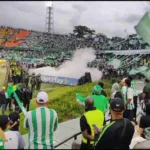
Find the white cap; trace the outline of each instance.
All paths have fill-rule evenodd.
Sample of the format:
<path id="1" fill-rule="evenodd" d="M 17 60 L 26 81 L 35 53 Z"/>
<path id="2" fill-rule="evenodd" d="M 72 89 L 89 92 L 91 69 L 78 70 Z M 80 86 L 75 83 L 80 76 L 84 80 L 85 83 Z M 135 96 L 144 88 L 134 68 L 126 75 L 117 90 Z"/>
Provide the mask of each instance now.
<path id="1" fill-rule="evenodd" d="M 37 102 L 43 104 L 47 102 L 48 102 L 48 94 L 45 92 L 39 92 L 36 99 Z"/>

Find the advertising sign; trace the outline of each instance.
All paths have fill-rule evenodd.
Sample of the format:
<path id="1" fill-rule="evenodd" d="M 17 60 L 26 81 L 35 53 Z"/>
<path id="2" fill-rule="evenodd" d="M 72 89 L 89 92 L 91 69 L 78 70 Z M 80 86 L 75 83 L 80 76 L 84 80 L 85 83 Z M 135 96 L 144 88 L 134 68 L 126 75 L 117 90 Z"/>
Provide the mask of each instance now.
<path id="1" fill-rule="evenodd" d="M 50 76 L 48 75 L 41 75 L 41 78 L 42 82 L 49 83 L 57 84 L 70 85 L 74 85 L 74 86 L 78 84 L 78 79 L 65 77 Z"/>

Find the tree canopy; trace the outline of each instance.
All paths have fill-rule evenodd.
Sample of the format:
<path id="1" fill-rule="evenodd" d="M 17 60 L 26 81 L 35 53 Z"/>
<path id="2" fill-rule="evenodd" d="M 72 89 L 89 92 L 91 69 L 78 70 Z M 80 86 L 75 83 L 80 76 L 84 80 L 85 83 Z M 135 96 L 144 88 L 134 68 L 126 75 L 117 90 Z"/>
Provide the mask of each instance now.
<path id="1" fill-rule="evenodd" d="M 73 31 L 74 35 L 75 35 L 79 38 L 82 38 L 86 35 L 91 35 L 95 33 L 95 30 L 89 28 L 85 26 L 80 26 L 82 25 L 78 26 L 75 26 Z"/>

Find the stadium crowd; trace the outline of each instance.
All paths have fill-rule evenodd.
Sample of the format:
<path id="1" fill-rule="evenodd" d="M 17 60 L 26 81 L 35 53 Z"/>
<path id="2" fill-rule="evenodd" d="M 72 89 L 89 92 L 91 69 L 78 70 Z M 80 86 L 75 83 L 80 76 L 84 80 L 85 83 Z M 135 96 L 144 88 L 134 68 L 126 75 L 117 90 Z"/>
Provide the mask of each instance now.
<path id="1" fill-rule="evenodd" d="M 18 97 L 27 112 L 24 122 L 24 128 L 29 128 L 29 139 L 28 143 L 29 149 L 54 149 L 54 133 L 57 129 L 59 120 L 56 111 L 52 109 L 48 109 L 48 102 L 49 98 L 47 93 L 43 92 L 38 92 L 36 99 L 37 109 L 29 111 L 30 107 L 30 102 L 34 90 L 40 91 L 41 81 L 40 75 L 36 76 L 33 73 L 31 77 L 26 71 L 30 68 L 34 68 L 47 65 L 54 66 L 59 66 L 64 61 L 71 58 L 74 51 L 78 48 L 92 47 L 96 50 L 123 50 L 146 49 L 149 45 L 143 42 L 136 34 L 130 35 L 126 38 L 114 37 L 111 39 L 102 34 L 98 34 L 94 36 L 86 36 L 83 38 L 77 38 L 74 34 L 66 35 L 52 35 L 45 33 L 35 31 L 20 29 L 16 29 L 2 26 L 0 29 L 0 57 L 12 60 L 20 58 L 21 62 L 17 64 L 15 63 L 10 65 L 10 69 L 9 80 L 13 82 L 13 85 L 9 85 L 8 88 L 2 86 L 2 91 L 0 91 L 0 104 L 2 111 L 2 115 L 0 115 L 0 149 L 11 149 L 13 144 L 13 149 L 24 149 L 25 145 L 24 141 L 19 131 L 20 121 L 20 115 L 23 111 L 18 104 Z M 145 140 L 150 140 L 150 81 L 146 78 L 144 88 L 142 93 L 139 97 L 135 89 L 135 83 L 130 76 L 121 80 L 121 87 L 116 81 L 112 86 L 112 94 L 110 99 L 108 98 L 106 93 L 103 88 L 104 84 L 101 82 L 93 87 L 91 95 L 83 100 L 82 101 L 85 107 L 85 113 L 81 116 L 79 125 L 81 129 L 82 139 L 79 145 L 79 149 L 122 149 L 120 148 L 130 149 L 130 145 L 134 138 L 135 134 Z M 119 69 L 109 64 L 111 58 L 110 58 L 105 55 L 97 55 L 97 58 L 93 62 L 89 62 L 88 67 L 95 67 L 102 71 L 105 77 L 119 76 L 123 77 L 128 75 L 127 69 L 130 68 L 141 65 L 150 66 L 149 60 L 150 56 L 148 55 L 140 57 L 135 63 L 131 61 L 131 56 L 122 63 Z M 140 120 L 136 120 L 137 108 L 140 104 L 138 100 L 142 97 L 144 101 L 142 109 L 143 113 Z M 110 123 L 106 125 L 105 113 L 110 110 Z M 29 61 L 28 58 L 45 59 L 46 61 L 41 60 L 37 63 Z M 5 111 L 9 107 L 10 114 L 6 116 Z M 72 143 L 76 146 L 77 146 L 77 143 Z M 16 93 L 17 97 L 15 96 L 14 92 Z"/>
<path id="2" fill-rule="evenodd" d="M 93 87 L 91 95 L 84 99 L 83 103 L 85 107 L 85 113 L 81 116 L 80 121 L 80 125 L 82 137 L 82 141 L 78 143 L 74 141 L 72 146 L 76 149 L 77 147 L 81 149 L 114 149 L 118 148 L 129 149 L 133 149 L 130 146 L 133 141 L 138 137 L 142 138 L 141 142 L 150 140 L 150 131 L 149 133 L 150 125 L 150 81 L 145 78 L 145 85 L 142 92 L 139 96 L 135 88 L 136 84 L 134 80 L 129 76 L 129 77 L 122 79 L 120 83 L 116 82 L 112 85 L 112 94 L 109 100 L 104 89 L 104 85 L 102 81 Z M 37 107 L 35 110 L 28 111 L 25 118 L 24 123 L 24 127 L 29 129 L 29 144 L 28 142 L 29 149 L 54 149 L 54 143 L 53 139 L 54 133 L 57 129 L 59 120 L 56 111 L 52 109 L 48 109 L 48 102 L 49 98 L 47 92 L 39 92 L 36 99 Z M 22 111 L 17 104 L 15 108 L 8 116 L 4 114 L 0 116 L 0 138 L 1 142 L 0 145 L 1 149 L 7 149 L 12 148 L 12 144 L 14 149 L 22 149 L 26 146 L 19 131 L 20 117 L 19 115 Z M 140 103 L 141 98 L 137 98 L 141 96 L 144 101 L 144 107 L 142 107 L 143 112 L 140 120 L 137 120 L 137 109 Z M 0 100 L 6 101 L 8 98 L 4 87 L 0 94 Z M 109 111 L 110 117 L 110 123 L 106 124 L 105 114 Z M 20 95 L 17 91 L 18 87 L 16 90 L 17 95 Z M 11 98 L 16 101 L 14 97 Z M 3 108 L 4 104 L 1 103 Z"/>
<path id="3" fill-rule="evenodd" d="M 30 30 L 20 29 L 15 29 L 15 28 L 0 26 L 0 58 L 20 60 L 26 62 L 26 65 L 28 65 L 28 68 L 41 66 L 45 66 L 58 67 L 66 60 L 71 59 L 73 54 L 76 49 L 81 48 L 91 47 L 96 50 L 132 50 L 145 49 L 150 48 L 148 44 L 143 42 L 142 39 L 135 34 L 129 35 L 125 38 L 117 37 L 108 38 L 107 36 L 103 34 L 87 35 L 82 38 L 78 38 L 75 34 L 63 35 L 54 34 L 52 35 L 47 33 L 34 31 Z M 111 71 L 114 77 L 115 75 L 121 76 L 126 75 L 133 67 L 138 66 L 143 60 L 146 66 L 150 66 L 149 55 L 139 57 L 139 59 L 135 61 L 131 61 L 133 60 L 132 56 L 129 56 L 128 59 L 124 59 L 121 57 L 115 56 L 116 58 L 121 59 L 122 63 L 120 68 L 115 68 L 109 64 L 112 57 L 110 58 L 106 55 L 97 55 L 97 58 L 93 62 L 89 62 L 88 67 L 98 68 L 99 70 L 103 70 L 103 74 L 107 77 Z M 138 57 L 139 55 L 135 56 Z"/>

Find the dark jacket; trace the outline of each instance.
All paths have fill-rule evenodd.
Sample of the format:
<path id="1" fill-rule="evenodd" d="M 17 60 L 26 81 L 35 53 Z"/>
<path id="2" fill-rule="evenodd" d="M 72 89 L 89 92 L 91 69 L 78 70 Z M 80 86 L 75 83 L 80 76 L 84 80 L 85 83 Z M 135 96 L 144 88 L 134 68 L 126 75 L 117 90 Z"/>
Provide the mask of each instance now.
<path id="1" fill-rule="evenodd" d="M 106 97 L 107 97 L 107 93 L 103 90 L 101 91 L 101 95 L 105 96 Z"/>
<path id="2" fill-rule="evenodd" d="M 24 101 L 23 99 L 24 103 L 28 102 L 27 103 L 32 99 L 32 90 L 28 87 L 22 90 L 25 92 L 23 93 Z"/>
<path id="3" fill-rule="evenodd" d="M 23 100 L 23 96 L 22 91 L 17 89 L 15 92 L 18 97 L 22 103 Z M 14 103 L 15 105 L 19 105 L 18 104 L 13 93 L 12 93 L 11 97 L 13 97 L 11 98 L 15 100 Z"/>
<path id="4" fill-rule="evenodd" d="M 6 99 L 5 92 L 4 91 L 0 91 L 0 105 L 5 104 L 6 104 Z"/>

